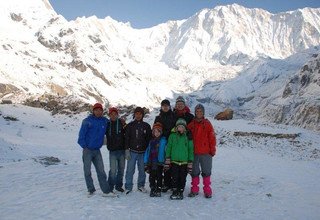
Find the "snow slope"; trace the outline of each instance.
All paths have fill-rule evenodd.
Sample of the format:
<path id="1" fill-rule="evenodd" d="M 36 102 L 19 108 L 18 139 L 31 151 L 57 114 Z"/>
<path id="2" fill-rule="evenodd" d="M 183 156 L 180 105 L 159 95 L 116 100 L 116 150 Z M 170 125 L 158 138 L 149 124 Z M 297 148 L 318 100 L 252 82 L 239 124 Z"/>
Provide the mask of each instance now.
<path id="1" fill-rule="evenodd" d="M 169 193 L 163 194 L 162 198 L 151 198 L 146 194 L 134 191 L 131 195 L 111 199 L 102 197 L 99 188 L 97 194 L 90 198 L 86 198 L 86 188 L 82 170 L 81 149 L 76 143 L 80 122 L 87 114 L 74 115 L 69 117 L 60 115 L 52 116 L 49 112 L 20 105 L 0 105 L 0 208 L 0 219 L 151 219 L 261 219 L 318 219 L 320 212 L 319 160 L 320 152 L 320 138 L 319 134 L 302 129 L 276 125 L 257 124 L 246 120 L 218 121 L 212 120 L 218 137 L 218 150 L 213 162 L 213 169 L 212 184 L 214 191 L 213 199 L 205 199 L 202 194 L 195 198 L 186 198 L 181 201 L 169 201 Z M 296 139 L 281 139 L 256 137 L 234 136 L 235 131 L 275 134 L 281 133 L 290 134 L 300 134 Z M 41 163 L 43 156 L 60 158 L 61 162 L 48 166 Z M 105 145 L 102 150 L 106 171 L 109 167 L 107 151 Z M 145 119 L 149 122 L 154 121 L 155 111 Z M 190 175 L 188 177 L 185 196 L 190 189 Z M 96 176 L 94 172 L 94 184 L 98 187 Z M 5 118 L 17 119 L 16 122 Z"/>

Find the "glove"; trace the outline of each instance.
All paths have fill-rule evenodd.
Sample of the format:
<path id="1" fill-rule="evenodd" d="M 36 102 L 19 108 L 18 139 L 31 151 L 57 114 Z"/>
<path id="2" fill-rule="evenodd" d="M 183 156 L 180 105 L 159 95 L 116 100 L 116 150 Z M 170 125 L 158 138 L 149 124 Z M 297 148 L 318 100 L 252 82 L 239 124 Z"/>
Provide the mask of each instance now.
<path id="1" fill-rule="evenodd" d="M 171 163 L 171 159 L 170 158 L 166 158 L 164 166 L 163 170 L 164 168 L 164 172 L 168 171 L 170 168 Z"/>
<path id="2" fill-rule="evenodd" d="M 190 174 L 191 176 L 192 171 L 192 167 L 193 165 L 190 161 L 187 165 L 187 170 L 188 174 Z"/>
<path id="3" fill-rule="evenodd" d="M 145 165 L 144 169 L 146 173 L 150 174 L 150 167 L 147 165 Z"/>
<path id="4" fill-rule="evenodd" d="M 130 160 L 131 158 L 130 150 L 128 149 L 126 150 L 125 151 L 125 158 L 126 160 Z"/>

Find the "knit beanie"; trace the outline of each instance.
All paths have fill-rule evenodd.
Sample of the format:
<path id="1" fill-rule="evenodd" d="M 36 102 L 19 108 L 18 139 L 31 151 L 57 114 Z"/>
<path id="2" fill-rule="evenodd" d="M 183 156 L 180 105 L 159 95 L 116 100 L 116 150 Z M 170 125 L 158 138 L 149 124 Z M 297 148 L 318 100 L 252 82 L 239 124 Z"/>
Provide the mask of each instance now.
<path id="1" fill-rule="evenodd" d="M 187 124 L 185 120 L 183 118 L 179 118 L 176 123 L 176 127 L 180 125 L 182 125 L 186 128 L 187 128 Z"/>
<path id="2" fill-rule="evenodd" d="M 178 102 L 183 102 L 185 105 L 185 100 L 182 96 L 178 96 L 176 100 L 176 104 Z"/>
<path id="3" fill-rule="evenodd" d="M 197 109 L 201 109 L 204 115 L 205 113 L 205 109 L 203 105 L 201 104 L 197 104 L 195 107 L 195 114 Z"/>

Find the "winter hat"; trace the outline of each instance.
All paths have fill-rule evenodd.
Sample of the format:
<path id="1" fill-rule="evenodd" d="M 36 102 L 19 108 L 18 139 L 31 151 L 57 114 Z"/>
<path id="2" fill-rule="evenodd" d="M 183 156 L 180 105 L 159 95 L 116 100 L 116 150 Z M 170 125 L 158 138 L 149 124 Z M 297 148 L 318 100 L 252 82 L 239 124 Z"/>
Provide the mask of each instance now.
<path id="1" fill-rule="evenodd" d="M 179 118 L 176 123 L 176 127 L 180 125 L 182 125 L 186 128 L 187 128 L 187 124 L 185 120 L 183 118 Z"/>
<path id="2" fill-rule="evenodd" d="M 162 125 L 160 122 L 157 122 L 153 124 L 152 130 L 157 129 L 158 130 L 162 133 L 163 126 Z"/>
<path id="3" fill-rule="evenodd" d="M 183 102 L 185 105 L 185 100 L 182 96 L 178 96 L 176 100 L 176 104 L 178 102 Z"/>
<path id="4" fill-rule="evenodd" d="M 95 108 L 101 108 L 99 109 L 103 110 L 103 108 L 102 104 L 98 103 L 97 103 L 93 105 L 93 110 L 97 109 Z"/>
<path id="5" fill-rule="evenodd" d="M 166 99 L 165 99 L 161 101 L 161 106 L 168 105 L 166 106 L 170 106 L 170 101 Z"/>
<path id="6" fill-rule="evenodd" d="M 138 112 L 140 112 L 144 117 L 144 109 L 140 107 L 136 107 L 134 111 L 134 114 Z"/>
<path id="7" fill-rule="evenodd" d="M 116 107 L 113 107 L 109 108 L 109 115 L 113 112 L 115 112 L 118 116 L 119 112 L 118 114 L 118 109 Z"/>
<path id="8" fill-rule="evenodd" d="M 201 104 L 197 104 L 195 107 L 195 114 L 197 109 L 201 109 L 204 115 L 205 113 L 205 109 L 203 105 Z"/>

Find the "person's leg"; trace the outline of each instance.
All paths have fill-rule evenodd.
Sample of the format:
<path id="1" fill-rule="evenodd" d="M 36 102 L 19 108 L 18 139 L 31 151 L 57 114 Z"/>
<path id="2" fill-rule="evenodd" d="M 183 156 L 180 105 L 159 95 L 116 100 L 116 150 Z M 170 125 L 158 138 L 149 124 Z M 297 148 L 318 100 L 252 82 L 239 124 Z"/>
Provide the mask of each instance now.
<path id="1" fill-rule="evenodd" d="M 178 197 L 179 191 L 178 193 L 178 189 L 179 185 L 178 187 L 179 175 L 179 166 L 176 164 L 172 163 L 171 169 L 172 173 L 172 187 L 173 191 L 171 196 L 169 197 L 172 199 L 177 199 Z"/>
<path id="2" fill-rule="evenodd" d="M 96 170 L 99 183 L 100 187 L 103 192 L 104 193 L 108 193 L 110 192 L 110 188 L 108 183 L 107 180 L 107 176 L 104 169 L 103 159 L 101 154 L 100 150 L 95 150 L 94 153 L 93 161 L 92 161 L 94 165 Z"/>
<path id="3" fill-rule="evenodd" d="M 156 186 L 156 170 L 152 169 L 150 170 L 149 179 L 149 183 L 150 189 L 154 189 Z"/>
<path id="4" fill-rule="evenodd" d="M 135 172 L 135 166 L 137 157 L 137 153 L 131 152 L 130 151 L 131 158 L 130 156 L 130 160 L 127 161 L 127 166 L 125 178 L 126 182 L 125 185 L 125 189 L 131 191 L 132 191 L 133 185 L 133 176 Z"/>
<path id="5" fill-rule="evenodd" d="M 138 159 L 137 157 L 138 163 L 138 172 L 139 170 L 138 177 L 138 188 L 143 187 L 145 186 L 145 182 L 146 176 L 144 169 L 144 155 L 145 154 L 142 153 L 138 154 Z"/>
<path id="6" fill-rule="evenodd" d="M 198 194 L 199 190 L 199 184 L 200 180 L 199 178 L 200 172 L 200 168 L 199 157 L 198 155 L 194 155 L 194 159 L 192 168 L 192 172 L 191 177 L 192 175 L 191 190 L 191 194 L 194 195 Z"/>
<path id="7" fill-rule="evenodd" d="M 185 165 L 181 165 L 180 167 L 179 174 L 179 184 L 178 188 L 180 189 L 180 192 L 183 192 L 186 184 L 186 179 L 188 172 L 186 163 Z"/>
<path id="8" fill-rule="evenodd" d="M 122 189 L 123 184 L 123 180 L 125 165 L 125 154 L 124 150 L 120 150 L 122 151 L 118 151 L 118 158 L 117 163 L 118 161 L 117 165 L 118 165 L 116 181 L 116 189 Z"/>
<path id="9" fill-rule="evenodd" d="M 92 154 L 91 150 L 87 149 L 85 149 L 84 148 L 82 157 L 83 161 L 83 167 L 85 180 L 88 192 L 94 193 L 95 189 L 93 182 L 91 170 L 92 156 Z"/>
<path id="10" fill-rule="evenodd" d="M 156 171 L 155 169 L 151 169 L 149 175 L 149 185 L 151 190 L 150 191 L 150 197 L 154 197 L 155 196 L 156 182 Z"/>
<path id="11" fill-rule="evenodd" d="M 211 183 L 211 178 L 210 180 L 211 175 L 212 165 L 212 156 L 208 154 L 209 155 L 203 155 L 200 160 L 201 170 L 202 170 L 203 184 L 203 191 L 205 195 L 207 198 L 211 198 L 212 194 Z"/>
<path id="12" fill-rule="evenodd" d="M 172 170 L 170 167 L 169 170 L 165 171 L 163 177 L 164 181 L 163 182 L 163 187 L 162 192 L 167 192 L 169 188 L 170 190 L 172 187 Z"/>
<path id="13" fill-rule="evenodd" d="M 116 152 L 112 151 L 109 151 L 109 165 L 110 163 L 109 177 L 108 181 L 110 186 L 110 189 L 112 192 L 116 183 L 117 164 L 117 157 Z"/>
<path id="14" fill-rule="evenodd" d="M 162 174 L 163 170 L 163 166 L 162 165 L 158 165 L 157 168 L 157 172 L 156 176 L 157 180 L 157 184 L 156 185 L 158 189 L 161 189 L 162 187 L 163 178 Z"/>

